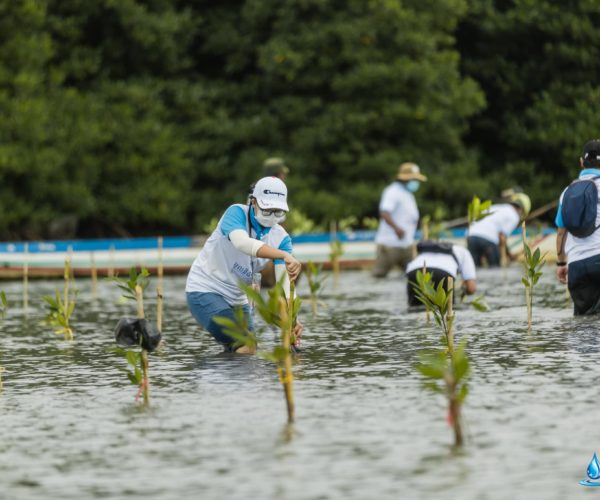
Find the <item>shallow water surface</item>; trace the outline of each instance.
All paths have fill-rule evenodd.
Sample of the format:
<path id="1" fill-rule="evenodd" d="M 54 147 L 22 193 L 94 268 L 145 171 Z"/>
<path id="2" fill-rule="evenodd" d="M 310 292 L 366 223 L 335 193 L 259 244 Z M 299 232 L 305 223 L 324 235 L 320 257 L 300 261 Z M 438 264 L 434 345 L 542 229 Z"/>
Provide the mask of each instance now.
<path id="1" fill-rule="evenodd" d="M 76 341 L 67 343 L 39 323 L 43 316 L 42 296 L 62 284 L 57 281 L 30 282 L 30 308 L 25 312 L 21 306 L 22 288 L 19 282 L 0 283 L 12 305 L 6 318 L 0 322 L 0 364 L 8 370 L 0 400 L 0 498 L 249 499 L 472 499 L 551 499 L 582 498 L 592 489 L 578 485 L 594 452 L 600 450 L 596 380 L 600 380 L 600 318 L 574 318 L 563 287 L 554 279 L 554 268 L 547 267 L 536 292 L 533 332 L 528 333 L 519 266 L 503 271 L 483 270 L 478 279 L 492 310 L 485 314 L 459 306 L 456 321 L 457 338 L 467 337 L 472 369 L 469 394 L 464 409 L 467 441 L 463 451 L 452 450 L 453 435 L 446 422 L 446 402 L 439 396 L 425 391 L 415 367 L 419 351 L 438 346 L 439 333 L 425 319 L 425 313 L 406 310 L 405 280 L 397 273 L 384 280 L 373 280 L 366 271 L 343 272 L 337 289 L 328 281 L 322 298 L 327 305 L 312 319 L 307 300 L 301 316 L 305 325 L 303 350 L 295 365 L 296 424 L 287 427 L 283 394 L 272 365 L 256 356 L 225 355 L 188 313 L 183 292 L 185 276 L 165 279 L 165 349 L 151 356 L 151 406 L 145 410 L 133 401 L 137 390 L 124 375 L 125 361 L 112 352 L 114 327 L 121 315 L 135 316 L 135 304 L 120 302 L 116 285 L 100 281 L 97 297 L 91 296 L 89 280 L 77 280 L 78 301 L 73 319 Z M 261 344 L 268 349 L 276 341 L 276 332 L 265 330 Z M 147 317 L 155 317 L 152 284 L 146 302 Z M 306 294 L 306 280 L 300 281 L 299 291 Z"/>

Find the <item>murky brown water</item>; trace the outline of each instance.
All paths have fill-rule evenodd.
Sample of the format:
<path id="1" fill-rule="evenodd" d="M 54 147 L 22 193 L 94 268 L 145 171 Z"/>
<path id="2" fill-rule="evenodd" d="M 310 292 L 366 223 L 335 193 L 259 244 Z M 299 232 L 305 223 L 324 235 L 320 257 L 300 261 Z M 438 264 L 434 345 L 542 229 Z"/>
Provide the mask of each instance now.
<path id="1" fill-rule="evenodd" d="M 422 388 L 422 380 L 415 369 L 417 352 L 437 345 L 439 335 L 420 313 L 406 312 L 405 282 L 398 274 L 377 282 L 366 272 L 343 272 L 337 292 L 328 283 L 323 298 L 329 307 L 312 320 L 306 302 L 304 350 L 296 365 L 297 424 L 288 429 L 282 392 L 272 365 L 258 357 L 221 355 L 219 347 L 195 323 L 186 309 L 183 276 L 165 280 L 165 335 L 168 344 L 161 354 L 151 356 L 151 407 L 145 410 L 134 403 L 135 389 L 120 370 L 126 363 L 112 352 L 113 329 L 119 317 L 136 313 L 133 304 L 119 304 L 116 285 L 101 281 L 97 300 L 90 297 L 90 281 L 78 280 L 79 297 L 73 320 L 77 340 L 68 344 L 39 323 L 43 315 L 42 297 L 61 283 L 44 281 L 30 283 L 30 308 L 27 314 L 19 307 L 22 291 L 20 282 L 0 283 L 12 304 L 7 318 L 0 323 L 0 364 L 7 368 L 4 391 L 0 396 L 0 499 L 84 499 L 88 498 L 135 499 L 432 499 L 550 499 L 583 498 L 591 489 L 578 485 L 594 452 L 600 450 L 599 402 L 596 381 L 600 379 L 600 318 L 573 318 L 563 289 L 553 277 L 554 268 L 548 267 L 537 290 L 533 332 L 528 334 L 519 266 L 506 271 L 481 271 L 480 284 L 493 310 L 484 314 L 468 309 L 458 309 L 456 327 L 460 338 L 466 335 L 473 371 L 465 409 L 467 444 L 462 452 L 452 451 L 452 433 L 446 422 L 445 401 Z M 269 347 L 276 335 L 268 331 L 262 344 Z M 147 316 L 152 316 L 153 300 L 146 300 Z"/>

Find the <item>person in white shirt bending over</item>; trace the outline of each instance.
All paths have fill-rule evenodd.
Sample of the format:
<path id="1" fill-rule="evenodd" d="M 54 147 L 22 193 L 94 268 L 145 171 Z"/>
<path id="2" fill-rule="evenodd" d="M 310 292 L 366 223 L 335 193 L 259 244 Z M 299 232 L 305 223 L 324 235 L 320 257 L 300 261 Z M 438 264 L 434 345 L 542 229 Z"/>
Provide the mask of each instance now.
<path id="1" fill-rule="evenodd" d="M 237 347 L 234 340 L 212 319 L 220 315 L 234 320 L 234 308 L 241 307 L 252 332 L 253 324 L 247 297 L 238 283 L 252 284 L 254 275 L 260 272 L 270 260 L 274 261 L 276 277 L 278 281 L 284 276 L 284 290 L 289 297 L 289 280 L 295 280 L 300 273 L 301 265 L 292 255 L 292 245 L 290 237 L 280 224 L 284 219 L 289 210 L 287 203 L 287 187 L 281 179 L 274 177 L 264 177 L 255 184 L 249 204 L 234 204 L 227 209 L 213 232 L 194 261 L 188 275 L 185 289 L 189 308 L 195 319 L 228 351 L 248 353 L 253 351 L 246 346 Z M 294 332 L 298 344 L 302 331 L 302 325 L 298 320 Z"/>
<path id="2" fill-rule="evenodd" d="M 407 282 L 408 306 L 419 306 L 423 304 L 416 298 L 414 287 L 417 281 L 416 276 L 418 271 L 426 270 L 432 274 L 433 285 L 437 286 L 443 280 L 446 291 L 449 277 L 456 279 L 459 273 L 463 279 L 463 292 L 469 295 L 476 292 L 476 273 L 475 264 L 471 255 L 466 248 L 446 242 L 426 240 L 417 243 L 417 257 L 410 262 L 407 267 Z"/>
<path id="3" fill-rule="evenodd" d="M 506 246 L 506 239 L 519 225 L 521 220 L 527 216 L 531 208 L 530 198 L 525 193 L 514 193 L 508 202 L 492 205 L 487 216 L 482 219 L 471 224 L 468 230 L 467 246 L 477 266 L 483 266 L 484 258 L 489 267 L 499 267 L 501 260 L 501 248 L 505 248 L 508 256 L 512 261 L 516 258 L 508 250 Z"/>

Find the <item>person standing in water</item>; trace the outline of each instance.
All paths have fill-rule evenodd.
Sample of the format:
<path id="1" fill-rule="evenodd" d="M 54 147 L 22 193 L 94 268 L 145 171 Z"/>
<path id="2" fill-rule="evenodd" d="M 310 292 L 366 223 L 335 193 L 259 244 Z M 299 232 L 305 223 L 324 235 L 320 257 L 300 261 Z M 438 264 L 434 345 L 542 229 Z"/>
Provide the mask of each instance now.
<path id="1" fill-rule="evenodd" d="M 188 275 L 185 289 L 189 308 L 194 318 L 229 352 L 247 353 L 252 352 L 247 346 L 237 347 L 234 340 L 213 319 L 218 316 L 234 319 L 234 308 L 241 307 L 252 332 L 254 328 L 247 297 L 239 287 L 239 283 L 252 284 L 254 274 L 260 272 L 270 260 L 274 262 L 277 279 L 284 278 L 284 289 L 289 297 L 289 280 L 296 280 L 302 266 L 292 255 L 292 245 L 290 237 L 280 224 L 284 220 L 289 210 L 287 202 L 287 187 L 283 181 L 275 177 L 264 177 L 256 183 L 248 205 L 238 204 L 231 205 L 224 213 L 215 229 L 194 261 Z M 294 332 L 298 343 L 303 329 L 302 324 L 298 320 Z"/>
<path id="2" fill-rule="evenodd" d="M 584 145 L 580 163 L 581 170 L 577 179 L 561 193 L 555 222 L 557 229 L 556 245 L 557 255 L 557 266 L 556 275 L 561 284 L 567 284 L 574 306 L 574 315 L 600 314 L 600 195 L 600 140 L 591 140 Z"/>
<path id="3" fill-rule="evenodd" d="M 399 168 L 395 181 L 384 189 L 379 206 L 380 223 L 375 237 L 376 249 L 376 261 L 372 273 L 375 278 L 385 277 L 396 264 L 405 270 L 408 263 L 413 257 L 413 251 L 412 246 L 419 219 L 419 213 L 414 194 L 420 187 L 420 183 L 428 179 L 421 174 L 419 166 L 413 163 L 402 163 Z"/>

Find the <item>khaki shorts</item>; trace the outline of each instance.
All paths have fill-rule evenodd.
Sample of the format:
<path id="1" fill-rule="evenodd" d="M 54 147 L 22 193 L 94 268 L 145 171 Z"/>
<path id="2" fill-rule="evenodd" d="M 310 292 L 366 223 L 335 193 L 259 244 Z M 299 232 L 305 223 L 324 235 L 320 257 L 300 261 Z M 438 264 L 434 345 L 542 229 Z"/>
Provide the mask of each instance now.
<path id="1" fill-rule="evenodd" d="M 413 258 L 413 247 L 390 247 L 381 245 L 377 245 L 377 249 L 376 260 L 372 272 L 373 277 L 385 277 L 394 266 L 399 266 L 404 271 L 407 265 Z"/>

